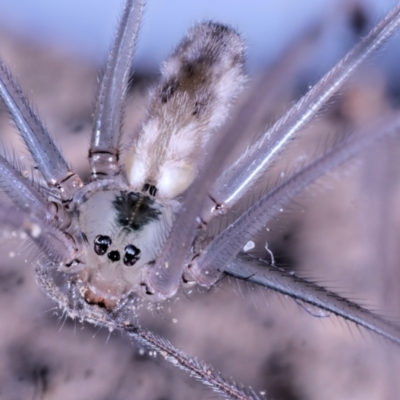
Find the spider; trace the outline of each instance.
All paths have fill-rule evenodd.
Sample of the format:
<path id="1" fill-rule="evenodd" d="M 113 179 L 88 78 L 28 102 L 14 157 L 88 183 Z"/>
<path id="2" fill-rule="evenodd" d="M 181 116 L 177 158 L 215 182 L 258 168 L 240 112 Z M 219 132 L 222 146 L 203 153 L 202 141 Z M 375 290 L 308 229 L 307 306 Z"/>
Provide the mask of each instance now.
<path id="1" fill-rule="evenodd" d="M 48 263 L 45 270 L 41 270 L 41 265 L 44 265 L 43 254 L 42 256 L 35 254 L 31 258 L 39 259 L 37 266 L 39 266 L 39 271 L 38 269 L 40 283 L 46 287 L 44 288 L 54 296 L 53 290 L 57 290 L 57 287 L 62 288 L 63 292 L 59 293 L 57 292 L 55 296 L 60 300 L 60 295 L 63 302 L 63 293 L 69 304 L 67 308 L 71 314 L 75 313 L 75 317 L 94 321 L 99 326 L 107 326 L 111 328 L 120 328 L 134 334 L 136 330 L 132 330 L 133 325 L 138 321 L 134 318 L 130 321 L 131 313 L 131 308 L 128 314 L 126 307 L 139 307 L 142 303 L 137 303 L 135 295 L 132 299 L 126 297 L 125 288 L 120 285 L 113 286 L 114 281 L 107 281 L 110 295 L 107 294 L 107 290 L 104 291 L 104 289 L 98 281 L 89 279 L 85 270 L 85 262 L 79 251 L 73 248 L 73 257 L 71 257 L 66 261 L 64 261 L 60 272 L 58 264 L 56 268 L 49 268 Z M 52 216 L 57 215 L 57 222 L 54 227 L 52 223 L 47 223 L 45 218 L 47 218 L 46 213 L 43 217 L 42 213 L 41 215 L 40 206 L 37 210 L 30 202 L 30 206 L 26 209 L 24 202 L 27 199 L 20 200 L 11 194 L 14 189 L 3 187 L 3 189 L 9 192 L 19 207 L 18 212 L 14 212 L 17 210 L 9 206 L 4 206 L 2 219 L 3 224 L 7 224 L 18 229 L 16 234 L 19 238 L 23 234 L 28 235 L 42 247 L 42 250 L 46 250 L 44 256 L 49 257 L 53 252 L 57 253 L 57 244 L 60 242 L 54 239 L 60 238 L 60 227 L 66 230 L 65 226 L 68 226 L 68 212 L 73 211 L 72 205 L 75 200 L 70 200 L 68 190 L 74 190 L 74 186 L 79 188 L 80 182 L 71 174 L 74 183 L 71 187 L 67 187 L 65 192 L 66 194 L 64 198 L 56 188 L 49 187 L 43 183 L 43 179 L 35 173 L 35 177 L 33 180 L 34 184 L 32 186 L 34 191 L 38 191 L 42 196 L 46 196 L 47 200 L 51 201 L 51 206 L 49 210 Z M 57 367 L 54 362 L 49 359 L 49 354 L 44 353 L 39 355 L 32 354 L 32 351 L 29 346 L 29 341 L 32 340 L 30 336 L 33 331 L 31 332 L 26 332 L 24 337 L 26 338 L 27 342 L 25 346 L 22 345 L 22 340 L 11 342 L 13 344 L 9 348 L 8 352 L 3 359 L 11 360 L 11 355 L 15 356 L 16 363 L 10 362 L 9 367 L 6 371 L 7 374 L 16 374 L 22 382 L 23 390 L 28 390 L 22 395 L 13 393 L 10 389 L 2 394 L 6 397 L 29 397 L 28 387 L 32 387 L 32 381 L 39 392 L 40 389 L 41 393 L 34 391 L 33 396 L 41 396 L 46 398 L 52 395 L 59 399 L 63 394 L 57 391 L 61 390 L 57 386 L 57 380 L 63 377 L 67 382 L 65 387 L 68 387 L 68 375 L 73 377 L 75 379 L 83 379 L 90 381 L 93 374 L 95 375 L 99 373 L 95 368 L 90 368 L 84 369 L 82 365 L 75 366 L 68 372 L 63 371 L 64 366 L 61 366 L 62 373 L 57 374 Z M 284 334 L 278 333 L 280 341 L 280 347 L 277 348 L 273 346 L 274 350 L 268 358 L 268 363 L 265 363 L 262 369 L 266 377 L 265 381 L 271 380 L 270 376 L 279 373 L 283 374 L 282 380 L 288 380 L 292 383 L 290 385 L 281 383 L 274 386 L 278 393 L 275 397 L 279 396 L 282 398 L 294 397 L 305 398 L 311 398 L 312 394 L 306 391 L 306 389 L 297 387 L 298 383 L 298 377 L 293 376 L 293 367 L 296 363 L 296 358 L 306 357 L 310 345 L 305 338 L 294 340 L 285 340 Z M 137 242 L 132 243 L 129 240 L 129 232 L 124 231 L 123 240 L 123 251 L 118 247 L 114 249 L 111 248 L 112 244 L 116 241 L 115 236 L 115 225 L 119 222 L 115 222 L 112 224 L 108 224 L 112 226 L 111 232 L 105 235 L 101 233 L 97 235 L 97 232 L 89 232 L 80 225 L 82 233 L 78 234 L 74 231 L 68 231 L 68 234 L 73 237 L 76 242 L 75 244 L 78 245 L 82 244 L 87 246 L 92 245 L 91 249 L 95 252 L 98 257 L 108 257 L 107 265 L 111 265 L 120 261 L 124 263 L 126 268 L 133 267 L 136 262 L 140 261 L 142 252 L 146 253 L 141 246 L 137 245 Z M 113 193 L 113 200 L 108 202 L 110 207 L 110 202 L 119 213 L 119 219 L 130 219 L 128 218 L 122 218 L 121 215 L 127 217 L 123 213 L 125 209 L 132 210 L 132 204 L 137 204 L 137 197 L 139 196 L 139 200 L 150 208 L 154 205 L 153 200 L 158 198 L 157 195 L 160 196 L 160 184 L 146 181 L 140 184 L 140 189 L 136 190 L 141 194 L 139 195 L 130 195 L 131 190 L 121 190 L 126 188 L 126 186 L 118 186 L 118 194 Z M 102 203 L 103 199 L 93 205 L 93 204 L 85 209 L 85 204 L 89 204 L 90 199 L 96 198 L 97 193 L 104 193 L 110 192 L 110 186 L 106 186 L 115 184 L 109 182 L 105 179 L 104 181 L 98 177 L 104 174 L 113 174 L 114 172 L 100 170 L 108 164 L 102 162 L 101 157 L 105 154 L 101 152 L 97 155 L 94 151 L 92 159 L 96 158 L 101 162 L 98 164 L 92 161 L 92 182 L 106 181 L 106 185 L 100 185 L 102 190 L 98 192 L 98 186 L 95 184 L 91 186 L 95 188 L 90 191 L 84 191 L 86 197 L 80 197 L 79 210 L 86 213 L 83 222 L 79 222 L 85 226 L 92 224 L 90 218 L 95 218 L 90 214 L 91 210 L 91 207 L 101 208 L 100 212 L 96 208 L 96 219 L 98 214 L 100 214 L 106 218 L 106 214 L 103 212 Z M 210 196 L 207 200 L 211 201 L 211 205 L 216 209 L 215 213 L 218 219 L 217 227 L 211 226 L 212 222 L 207 221 L 207 215 L 201 218 L 193 219 L 196 229 L 198 229 L 201 234 L 197 235 L 202 239 L 202 241 L 195 243 L 195 249 L 197 252 L 197 247 L 200 247 L 197 256 L 191 264 L 192 266 L 197 267 L 204 265 L 204 260 L 202 264 L 198 262 L 197 258 L 203 257 L 204 252 L 203 251 L 209 244 L 207 241 L 207 229 L 209 229 L 212 234 L 214 228 L 221 231 L 221 225 L 226 225 L 230 222 L 229 218 L 234 218 L 229 216 L 230 210 L 215 199 L 215 196 Z M 114 386 L 105 390 L 100 381 L 93 385 L 93 391 L 88 394 L 82 394 L 83 398 L 91 397 L 92 396 L 94 397 L 96 393 L 100 393 L 104 398 L 125 398 L 132 395 L 135 398 L 148 398 L 152 396 L 156 398 L 162 397 L 160 396 L 146 394 L 146 388 L 140 385 L 134 389 L 136 391 L 129 394 L 126 388 L 121 389 L 118 381 L 114 381 Z M 121 368 L 121 358 L 122 358 L 125 365 L 123 366 L 122 370 L 125 374 L 123 375 L 122 382 L 129 381 L 130 379 L 130 374 L 145 374 L 148 376 L 152 376 L 148 366 L 144 366 L 141 372 L 138 372 L 132 368 L 132 361 L 125 357 L 121 357 L 121 354 L 125 351 L 125 349 L 115 353 L 114 352 L 115 358 L 109 357 L 106 361 L 114 368 Z M 256 363 L 255 359 L 257 355 L 253 352 L 259 353 L 262 352 L 263 344 L 262 340 L 265 335 L 271 335 L 271 327 L 278 323 L 275 319 L 270 316 L 266 319 L 259 321 L 266 328 L 256 340 L 256 344 L 252 346 L 252 363 Z M 157 297 L 160 293 L 160 297 L 169 297 L 175 289 L 173 288 L 171 293 L 166 293 L 155 289 L 156 284 L 152 286 L 152 281 L 145 280 L 138 285 L 141 292 L 140 296 L 149 297 Z M 354 127 L 356 134 L 343 137 L 344 142 L 338 141 L 334 143 L 334 148 L 339 148 L 341 143 L 346 143 L 346 149 L 353 149 L 352 139 L 359 139 L 355 141 L 357 150 L 363 142 L 357 135 L 358 129 Z M 168 83 L 168 79 L 161 88 L 161 101 L 167 103 L 173 98 L 175 89 L 173 84 Z M 254 310 L 250 311 L 246 306 L 241 310 L 242 314 L 234 316 L 236 321 L 242 321 L 244 326 L 246 322 L 246 318 L 260 318 L 254 316 Z M 214 31 L 221 35 L 221 31 L 226 31 L 227 28 L 221 25 L 205 24 L 196 29 L 209 31 L 210 28 L 213 33 Z M 167 304 L 158 312 L 166 315 L 163 316 L 168 319 L 168 307 L 178 308 L 178 312 L 172 311 L 178 315 L 177 319 L 179 320 L 181 313 L 179 310 L 181 301 L 176 304 Z M 189 269 L 184 277 L 184 283 L 186 286 L 190 286 L 192 280 L 196 279 L 200 279 L 196 273 L 190 272 Z M 250 281 L 255 277 L 263 275 L 258 269 L 250 272 L 244 270 L 244 277 L 246 281 Z M 242 260 L 246 260 L 246 264 L 251 264 L 258 263 L 259 261 L 257 252 L 250 252 L 253 257 L 247 260 L 246 257 L 248 256 L 241 254 Z M 77 326 L 67 320 L 65 321 L 66 326 L 56 339 L 59 343 L 60 336 L 68 334 L 68 325 L 72 328 L 79 329 L 80 324 Z M 259 199 L 263 194 L 261 189 L 261 193 L 258 193 L 256 189 L 252 194 L 250 199 L 247 199 L 245 203 L 247 207 L 252 203 Z M 262 304 L 264 309 L 265 302 L 259 302 L 261 301 L 257 298 L 261 296 L 263 292 L 259 291 L 253 292 L 251 288 L 249 289 L 249 296 L 254 296 L 256 304 Z M 276 179 L 274 183 L 279 185 L 283 182 L 285 182 L 285 174 L 289 175 L 294 172 L 290 168 L 286 167 L 283 171 L 284 173 L 282 177 Z M 222 286 L 227 282 L 232 283 L 227 279 L 220 281 L 220 276 L 214 277 L 212 284 L 208 282 L 206 286 L 214 286 L 217 281 L 217 286 Z M 17 179 L 14 178 L 13 183 L 22 183 L 26 186 L 29 187 L 31 180 L 20 177 Z M 153 213 L 152 211 L 150 220 L 156 220 L 158 216 L 161 212 L 159 208 L 153 208 Z M 16 284 L 21 283 L 18 279 L 18 273 L 16 276 L 8 273 L 7 277 L 12 280 L 10 283 Z M 236 44 L 236 37 L 234 32 L 228 29 L 228 34 L 227 39 L 224 35 L 225 40 L 233 40 Z M 155 391 L 157 391 L 157 385 L 159 385 L 159 381 L 156 377 L 147 381 L 153 386 Z M 98 347 L 91 355 L 96 354 L 96 357 L 102 357 L 98 353 L 107 352 L 103 348 Z M 387 122 L 383 125 L 377 125 L 383 130 L 387 129 L 392 130 L 394 127 Z M 308 310 L 308 314 L 316 314 L 315 310 L 307 308 L 308 306 L 301 302 L 301 308 Z M 216 352 L 220 351 L 206 342 L 205 345 L 209 352 Z M 52 276 L 48 277 L 39 274 L 49 274 L 47 273 L 55 274 L 56 278 L 55 287 L 53 287 L 52 280 Z M 163 393 L 163 397 L 170 397 L 177 398 L 183 394 L 176 395 L 171 392 Z M 195 105 L 193 112 L 199 113 L 203 112 L 201 104 Z M 221 327 L 221 332 L 217 332 L 220 336 L 224 336 L 223 341 L 228 340 L 228 333 L 223 331 Z M 125 158 L 125 162 L 121 165 L 125 166 L 127 165 L 131 166 L 136 162 L 129 159 Z M 182 196 L 186 196 L 186 202 L 190 205 L 193 203 L 187 201 L 191 193 L 189 187 L 188 192 L 182 194 Z M 366 129 L 368 135 L 372 136 L 377 128 L 368 130 L 364 127 L 361 131 L 365 131 Z M 336 253 L 343 253 L 343 247 L 333 249 L 338 257 L 341 255 Z M 246 239 L 245 243 L 242 244 L 240 248 L 251 246 L 251 241 Z M 329 166 L 324 169 L 316 169 L 320 174 L 325 171 L 329 171 L 333 166 Z M 305 315 L 307 325 L 316 322 L 311 322 L 310 319 L 316 321 L 308 315 Z M 43 233 L 47 228 L 50 234 L 44 233 L 46 241 L 42 244 L 41 240 Z M 235 74 L 236 74 L 240 85 L 241 77 L 241 72 L 236 70 Z M 223 298 L 224 293 L 221 289 L 214 294 Z M 306 171 L 295 165 L 294 173 L 300 173 L 297 171 Z M 224 317 L 228 321 L 230 310 L 225 310 Z M 151 308 L 154 310 L 158 310 L 157 305 L 158 302 L 153 303 L 153 300 L 150 300 L 150 304 L 157 304 Z M 36 161 L 37 167 L 43 175 L 42 165 Z M 319 320 L 317 320 L 317 328 L 310 328 L 310 332 L 314 329 L 322 328 Z M 104 376 L 104 380 L 109 380 L 109 370 L 107 370 Z M 61 351 L 62 345 L 57 342 L 56 351 Z M 63 237 L 60 241 L 65 248 L 67 241 Z M 5 235 L 14 234 L 15 231 L 5 230 Z M 267 269 L 268 265 L 265 260 L 260 263 L 264 264 L 262 268 Z M 243 337 L 252 341 L 255 339 L 249 338 L 244 331 L 242 338 Z M 96 359 L 90 359 L 89 365 L 96 364 Z M 243 374 L 240 378 L 247 382 L 252 378 L 247 379 Z M 80 334 L 85 335 L 86 334 L 79 331 L 76 335 L 80 335 L 78 340 L 82 340 Z M 274 231 L 273 222 L 271 222 L 271 227 L 267 226 L 270 230 Z M 63 215 L 61 209 L 67 209 L 66 216 Z M 146 326 L 142 319 L 142 316 L 140 316 L 141 326 Z M 164 378 L 164 379 L 168 379 L 170 371 L 169 369 Z M 196 31 L 196 35 L 192 34 L 196 39 L 201 32 Z M 271 392 L 272 388 L 265 383 L 266 388 Z M 243 360 L 238 359 L 235 364 L 239 365 Z M 157 261 L 156 262 L 156 267 L 153 267 L 153 260 L 151 260 L 151 268 L 157 268 Z M 293 314 L 291 308 L 287 313 L 290 319 L 289 315 Z M 265 258 L 268 259 L 269 252 L 266 250 Z M 294 304 L 295 311 L 298 313 L 298 306 Z M 239 328 L 236 323 L 231 325 L 231 327 Z M 181 293 L 188 293 L 191 289 L 189 288 Z M 282 326 L 279 330 L 275 327 L 275 331 L 282 332 Z M 16 167 L 22 170 L 22 167 L 18 166 L 18 163 L 15 163 Z M 167 266 L 165 262 L 160 265 L 165 268 Z M 80 311 L 80 307 L 84 307 L 85 312 Z M 40 333 L 36 332 L 34 336 L 40 336 Z M 218 53 L 223 54 L 222 50 L 218 48 L 219 49 Z M 15 255 L 12 251 L 10 257 L 14 257 Z M 65 316 L 60 311 L 59 315 L 63 317 Z M 289 353 L 294 354 L 291 360 Z M 360 382 L 363 382 L 363 376 L 360 377 Z M 91 342 L 87 342 L 86 345 L 89 346 L 93 341 Z M 128 143 L 128 149 L 133 145 Z M 34 207 L 36 209 L 34 213 L 31 211 Z M 203 232 L 206 240 L 203 242 Z M 97 338 L 104 333 L 100 332 L 97 337 Z M 73 348 L 68 348 L 68 351 L 73 351 Z M 209 396 L 208 391 L 203 396 Z M 199 166 L 199 169 L 206 168 L 203 166 Z M 207 279 L 208 274 L 204 274 L 206 275 L 203 279 Z M 360 345 L 367 347 L 364 342 Z M 192 71 L 190 74 L 196 75 L 196 73 Z M 119 120 L 112 119 L 112 123 Z M 237 334 L 237 332 L 230 332 L 230 334 Z M 82 357 L 82 354 L 78 354 L 83 358 L 84 358 L 86 362 L 86 357 Z M 220 368 L 226 372 L 227 368 Z M 366 371 L 362 369 L 361 374 L 362 376 L 362 372 L 366 373 Z M 218 296 L 216 299 L 216 304 L 218 304 Z M 343 386 L 346 386 L 346 381 L 344 381 Z M 240 58 L 237 55 L 232 58 Z M 133 186 L 135 184 L 131 182 L 129 184 Z M 180 188 L 184 193 L 186 188 L 182 189 Z M 181 214 L 177 213 L 177 219 Z M 390 117 L 395 121 L 397 120 L 391 116 Z M 312 380 L 309 375 L 308 381 Z M 111 162 L 112 167 L 116 166 Z M 135 229 L 130 225 L 131 230 Z M 26 307 L 26 300 L 23 305 Z M 85 331 L 91 328 L 86 327 Z M 218 360 L 218 353 L 215 358 Z M 306 181 L 306 185 L 311 184 Z M 3 213 L 5 209 L 8 213 Z M 234 213 L 239 213 L 236 209 Z M 57 262 L 53 260 L 53 265 Z M 242 273 L 244 266 L 242 263 Z M 291 323 L 296 323 L 293 319 Z M 214 325 L 214 330 L 218 327 Z M 171 282 L 168 278 L 167 283 Z M 176 363 L 178 359 L 173 360 Z M 165 225 L 169 224 L 168 220 Z M 165 286 L 161 285 L 164 290 Z M 350 361 L 355 362 L 352 358 Z M 206 39 L 204 43 L 208 43 Z M 267 184 L 271 185 L 271 181 Z M 121 221 L 119 225 L 123 225 Z M 289 272 L 288 276 L 292 276 Z M 292 307 L 291 303 L 288 307 Z M 217 320 L 214 324 L 218 324 Z M 350 376 L 354 379 L 354 375 Z M 241 233 L 243 228 L 242 227 L 240 231 Z M 15 278 L 15 283 L 12 279 Z M 139 389 L 142 392 L 138 393 Z M 21 227 L 23 227 L 21 234 Z M 40 349 L 40 342 L 38 347 Z M 152 350 L 152 357 L 154 354 Z M 225 365 L 222 367 L 229 367 Z M 103 382 L 108 384 L 110 382 Z M 279 394 L 279 387 L 281 391 Z M 229 53 L 228 56 L 233 54 Z M 115 102 L 111 103 L 115 105 Z M 327 157 L 323 158 L 327 160 Z M 301 174 L 296 176 L 302 176 Z M 107 197 L 105 201 L 108 201 Z M 118 256 L 120 260 L 117 260 Z M 231 259 L 230 262 L 234 262 Z M 199 294 L 195 295 L 199 297 Z M 354 306 L 350 307 L 354 309 Z M 298 321 L 297 324 L 301 324 Z M 274 341 L 270 342 L 274 344 Z M 27 371 L 30 371 L 29 375 Z M 307 379 L 305 375 L 304 379 Z M 4 78 L 7 79 L 6 75 Z M 217 144 L 215 147 L 218 148 Z M 5 164 L 8 165 L 13 163 Z M 234 273 L 233 269 L 231 272 Z M 167 219 L 169 218 L 167 214 Z M 64 304 L 65 309 L 66 304 Z M 30 395 L 32 396 L 32 391 Z M 37 188 L 40 187 L 40 190 Z M 57 229 L 54 229 L 55 226 Z M 201 282 L 204 283 L 204 280 Z M 95 396 L 98 397 L 98 394 Z M 270 394 L 267 394 L 268 397 Z M 161 358 L 163 357 L 157 356 Z M 231 373 L 235 375 L 237 374 Z M 301 165 L 301 158 L 300 163 Z"/>

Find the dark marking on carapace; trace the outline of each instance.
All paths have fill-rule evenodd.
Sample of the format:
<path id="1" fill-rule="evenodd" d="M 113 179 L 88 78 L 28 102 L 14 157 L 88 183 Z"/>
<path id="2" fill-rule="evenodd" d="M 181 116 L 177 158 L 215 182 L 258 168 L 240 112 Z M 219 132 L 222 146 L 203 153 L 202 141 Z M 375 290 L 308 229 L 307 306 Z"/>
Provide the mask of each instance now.
<path id="1" fill-rule="evenodd" d="M 160 218 L 161 212 L 155 206 L 155 200 L 148 196 L 135 192 L 131 192 L 121 191 L 119 196 L 118 194 L 113 202 L 113 206 L 117 213 L 116 219 L 116 223 L 121 227 L 136 231 L 140 231 L 147 224 Z"/>

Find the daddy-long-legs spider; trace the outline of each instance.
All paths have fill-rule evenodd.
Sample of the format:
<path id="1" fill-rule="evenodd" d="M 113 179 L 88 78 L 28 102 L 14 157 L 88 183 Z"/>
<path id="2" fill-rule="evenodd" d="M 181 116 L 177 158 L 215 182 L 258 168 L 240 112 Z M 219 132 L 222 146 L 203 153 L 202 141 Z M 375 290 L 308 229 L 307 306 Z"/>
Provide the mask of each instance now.
<path id="1" fill-rule="evenodd" d="M 197 301 L 185 300 L 169 305 L 155 314 L 155 318 L 140 316 L 141 325 L 157 330 L 157 318 L 164 322 L 158 331 L 166 336 L 176 329 L 174 341 L 191 354 L 199 354 L 228 375 L 232 375 L 260 390 L 269 389 L 274 398 L 311 398 L 323 395 L 333 398 L 349 397 L 349 393 L 364 397 L 379 398 L 390 395 L 395 389 L 396 358 L 392 347 L 369 339 L 362 339 L 355 331 L 353 339 L 346 337 L 347 330 L 328 318 L 314 318 L 309 315 L 319 313 L 303 304 L 284 301 L 285 311 L 261 290 L 254 290 L 248 285 L 238 288 L 232 278 L 227 278 L 216 284 L 221 288 L 211 295 L 186 293 Z M 161 372 L 150 371 L 153 364 L 117 337 L 112 337 L 106 345 L 107 332 L 101 331 L 96 334 L 92 328 L 66 320 L 60 333 L 51 313 L 41 315 L 46 306 L 42 297 L 37 306 L 33 304 L 35 285 L 20 274 L 21 265 L 33 263 L 37 251 L 21 252 L 7 247 L 2 282 L 5 306 L 15 299 L 16 308 L 4 307 L 2 374 L 4 398 L 46 397 L 53 398 L 71 397 L 67 390 L 73 391 L 75 397 L 134 398 L 171 398 L 206 397 L 210 394 L 201 388 L 196 396 L 174 388 L 171 368 Z M 315 189 L 292 210 L 267 226 L 276 239 L 261 237 L 263 245 L 268 241 L 278 264 L 297 270 L 304 266 L 309 275 L 319 278 L 324 284 L 333 277 L 337 283 L 328 285 L 349 293 L 348 298 L 361 297 L 361 303 L 378 306 L 380 310 L 391 310 L 389 305 L 379 302 L 379 295 L 370 293 L 370 275 L 379 268 L 378 277 L 385 266 L 396 265 L 396 261 L 390 261 L 390 248 L 395 237 L 395 209 L 390 207 L 396 188 L 388 154 L 396 151 L 395 141 L 389 138 L 387 148 L 369 153 L 366 173 L 368 178 L 365 189 L 358 183 L 366 178 L 357 165 L 339 170 L 340 183 L 323 180 L 323 186 L 336 185 L 334 189 L 320 193 Z M 380 79 L 371 80 L 378 72 L 369 71 L 368 78 L 353 81 L 343 92 L 342 97 L 331 103 L 330 109 L 313 124 L 313 130 L 331 129 L 343 137 L 343 130 L 366 130 L 387 111 L 389 119 L 391 106 Z M 318 139 L 317 150 L 309 149 L 307 139 L 297 156 L 288 157 L 278 171 L 282 179 L 323 148 L 328 148 L 330 139 Z M 80 131 L 85 125 L 89 111 L 83 116 L 77 108 L 66 117 L 69 130 Z M 389 289 L 373 277 L 373 287 L 389 295 Z M 311 34 L 300 43 L 307 49 L 314 39 Z M 88 298 L 88 302 L 112 309 L 112 305 Z M 352 16 L 362 20 L 364 10 L 355 8 Z M 373 176 L 378 169 L 386 170 L 385 179 Z M 341 267 L 345 268 L 340 279 L 331 275 Z M 365 289 L 355 288 L 365 274 Z M 290 234 L 285 234 L 282 219 L 291 227 Z M 382 367 L 389 358 L 391 375 Z M 317 207 L 305 206 L 311 196 L 314 205 L 317 197 Z M 189 313 L 183 310 L 193 303 L 199 303 Z M 62 70 L 59 66 L 56 70 L 56 81 L 63 82 L 59 77 Z M 72 148 L 74 152 L 80 139 L 76 134 Z M 211 307 L 202 311 L 203 302 L 212 302 Z M 207 316 L 206 323 L 199 322 L 202 312 Z M 220 343 L 229 344 L 236 337 L 236 343 L 225 348 Z M 348 267 L 355 267 L 355 282 Z M 259 196 L 261 189 L 256 188 L 252 197 Z M 216 335 L 214 339 L 207 337 L 207 330 Z M 390 277 L 392 285 L 396 275 L 392 270 Z M 250 334 L 252 322 L 258 329 Z M 291 249 L 283 251 L 288 242 L 292 244 Z M 378 251 L 370 244 L 379 242 Z M 36 231 L 27 229 L 35 239 Z M 288 166 L 289 160 L 295 160 L 294 166 Z M 361 211 L 369 217 L 367 224 Z M 47 118 L 50 132 L 52 121 Z M 5 228 L 4 236 L 11 232 Z M 219 306 L 222 313 L 215 314 Z M 141 367 L 134 365 L 138 359 Z M 339 199 L 345 203 L 342 209 Z M 201 329 L 205 323 L 208 329 Z M 250 304 L 242 299 L 250 299 Z"/>

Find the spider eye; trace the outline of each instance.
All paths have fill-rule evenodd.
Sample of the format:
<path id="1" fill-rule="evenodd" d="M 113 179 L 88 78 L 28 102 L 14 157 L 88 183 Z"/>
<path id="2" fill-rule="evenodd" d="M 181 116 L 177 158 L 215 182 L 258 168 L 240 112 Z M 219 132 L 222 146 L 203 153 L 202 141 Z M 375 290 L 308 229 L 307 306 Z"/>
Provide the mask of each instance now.
<path id="1" fill-rule="evenodd" d="M 107 255 L 108 258 L 113 262 L 119 261 L 120 259 L 120 255 L 119 251 L 114 250 L 110 252 Z"/>
<path id="2" fill-rule="evenodd" d="M 151 196 L 155 197 L 157 193 L 157 188 L 153 185 L 151 185 L 147 183 L 143 185 L 142 191 L 144 192 L 148 191 Z"/>
<path id="3" fill-rule="evenodd" d="M 140 249 L 139 249 L 133 245 L 128 245 L 125 247 L 124 264 L 127 266 L 132 266 L 140 259 L 141 253 Z"/>
<path id="4" fill-rule="evenodd" d="M 97 255 L 104 255 L 107 251 L 108 247 L 111 245 L 112 241 L 110 237 L 108 236 L 99 235 L 95 238 L 94 243 L 94 249 Z"/>

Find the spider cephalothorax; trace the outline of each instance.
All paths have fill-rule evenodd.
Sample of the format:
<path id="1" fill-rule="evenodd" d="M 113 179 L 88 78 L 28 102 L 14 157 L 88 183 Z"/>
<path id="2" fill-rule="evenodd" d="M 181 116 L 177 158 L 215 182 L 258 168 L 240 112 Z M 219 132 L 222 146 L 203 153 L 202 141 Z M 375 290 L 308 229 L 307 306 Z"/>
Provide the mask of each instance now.
<path id="1" fill-rule="evenodd" d="M 152 196 L 139 192 L 133 192 L 126 190 L 108 190 L 94 193 L 90 198 L 80 205 L 78 214 L 79 228 L 85 238 L 85 250 L 76 267 L 80 269 L 79 278 L 88 286 L 84 296 L 90 303 L 96 303 L 95 298 L 101 299 L 110 310 L 122 299 L 131 293 L 140 293 L 143 280 L 143 271 L 155 263 L 157 255 L 157 250 L 161 248 L 173 220 L 173 209 L 167 204 L 162 204 Z M 103 215 L 100 221 L 98 215 Z"/>

